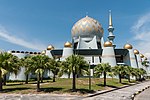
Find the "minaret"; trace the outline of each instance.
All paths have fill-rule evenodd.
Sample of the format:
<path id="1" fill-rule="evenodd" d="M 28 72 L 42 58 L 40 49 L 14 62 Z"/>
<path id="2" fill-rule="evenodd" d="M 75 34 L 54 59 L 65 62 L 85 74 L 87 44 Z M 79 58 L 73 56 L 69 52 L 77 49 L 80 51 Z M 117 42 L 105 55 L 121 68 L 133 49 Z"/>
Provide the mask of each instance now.
<path id="1" fill-rule="evenodd" d="M 109 27 L 108 28 L 109 34 L 108 38 L 110 42 L 112 42 L 114 48 L 117 46 L 113 43 L 115 36 L 113 33 L 114 29 L 112 22 L 112 19 L 111 10 L 109 10 Z"/>

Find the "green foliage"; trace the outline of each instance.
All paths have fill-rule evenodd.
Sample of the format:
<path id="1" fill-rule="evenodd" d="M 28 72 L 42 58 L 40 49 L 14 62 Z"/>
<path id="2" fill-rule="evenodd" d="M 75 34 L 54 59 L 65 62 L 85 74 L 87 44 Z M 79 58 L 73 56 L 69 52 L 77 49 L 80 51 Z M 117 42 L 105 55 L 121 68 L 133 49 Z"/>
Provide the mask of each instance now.
<path id="1" fill-rule="evenodd" d="M 94 73 L 96 77 L 97 75 L 97 77 L 101 75 L 103 74 L 101 73 L 107 72 L 111 72 L 111 65 L 110 67 L 109 63 L 100 63 L 102 64 L 98 64 L 94 69 Z"/>
<path id="2" fill-rule="evenodd" d="M 40 91 L 40 79 L 42 79 L 43 74 L 45 69 L 46 69 L 47 66 L 46 65 L 49 59 L 49 57 L 45 55 L 36 55 L 34 56 L 31 57 L 31 60 L 28 61 L 31 61 L 29 65 L 30 65 L 30 67 L 28 66 L 26 69 L 26 73 L 33 72 L 37 74 L 37 91 Z"/>
<path id="3" fill-rule="evenodd" d="M 102 73 L 104 76 L 104 86 L 106 86 L 106 80 L 107 72 L 111 72 L 111 65 L 110 67 L 109 63 L 102 63 L 100 64 L 99 64 L 94 68 L 95 72 L 94 74 L 97 76 L 100 76 Z"/>
<path id="4" fill-rule="evenodd" d="M 72 73 L 73 77 L 72 82 L 72 89 L 75 90 L 76 90 L 76 78 L 77 74 L 80 75 L 78 74 L 83 75 L 87 70 L 87 65 L 88 65 L 86 61 L 85 62 L 84 57 L 77 55 L 72 55 L 67 58 L 66 59 L 66 63 L 68 66 L 68 70 Z"/>
<path id="5" fill-rule="evenodd" d="M 3 76 L 7 74 L 8 72 L 12 72 L 16 74 L 17 74 L 17 73 L 20 68 L 19 63 L 18 64 L 19 60 L 18 57 L 12 55 L 12 54 L 5 52 L 1 52 L 0 55 L 0 91 L 2 91 L 2 80 Z"/>
<path id="6" fill-rule="evenodd" d="M 77 55 L 73 55 L 69 56 L 66 60 L 66 64 L 67 63 L 69 67 L 67 68 L 71 69 L 71 71 L 76 73 L 77 74 L 81 73 L 80 72 L 80 70 L 87 70 L 87 67 L 86 66 L 88 65 L 86 61 L 85 62 L 84 57 Z M 83 74 L 83 73 L 82 72 L 82 74 Z"/>
<path id="7" fill-rule="evenodd" d="M 149 67 L 149 61 L 145 60 L 142 62 L 142 65 L 145 67 Z"/>
<path id="8" fill-rule="evenodd" d="M 61 61 L 53 59 L 51 59 L 49 58 L 48 62 L 46 64 L 46 69 L 49 69 L 53 74 L 53 82 L 55 82 L 55 78 L 58 73 L 60 70 L 61 65 L 62 65 Z"/>

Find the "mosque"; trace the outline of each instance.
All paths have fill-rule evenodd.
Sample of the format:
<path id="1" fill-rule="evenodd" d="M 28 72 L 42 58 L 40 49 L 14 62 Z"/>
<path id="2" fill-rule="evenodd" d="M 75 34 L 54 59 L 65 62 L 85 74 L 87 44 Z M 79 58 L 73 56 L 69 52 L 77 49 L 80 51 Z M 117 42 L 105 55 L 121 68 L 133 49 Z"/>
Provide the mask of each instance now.
<path id="1" fill-rule="evenodd" d="M 85 17 L 76 22 L 73 26 L 71 32 L 72 36 L 72 40 L 73 41 L 64 43 L 64 48 L 62 49 L 55 49 L 53 45 L 50 45 L 46 48 L 48 49 L 41 52 L 33 52 L 15 51 L 11 51 L 12 54 L 17 56 L 20 58 L 22 58 L 28 55 L 41 54 L 41 53 L 47 55 L 51 58 L 56 58 L 62 61 L 64 60 L 71 55 L 74 54 L 80 55 L 84 57 L 87 62 L 91 65 L 95 65 L 94 66 L 101 63 L 109 63 L 112 67 L 118 65 L 126 65 L 130 66 L 134 68 L 146 68 L 142 65 L 142 61 L 147 60 L 147 58 L 136 49 L 135 48 L 134 50 L 132 45 L 127 43 L 123 47 L 119 48 L 116 48 L 116 46 L 114 42 L 115 36 L 113 32 L 114 30 L 112 19 L 111 11 L 110 10 L 109 15 L 108 38 L 105 42 L 103 37 L 104 31 L 102 25 L 96 20 L 95 19 L 88 16 Z M 10 81 L 11 80 L 15 80 L 15 79 L 19 80 L 23 80 L 25 79 L 24 70 L 26 69 L 22 68 L 19 74 L 15 78 L 13 74 L 9 76 Z M 50 75 L 50 73 L 46 73 L 46 76 Z M 91 71 L 93 71 L 92 68 Z"/>

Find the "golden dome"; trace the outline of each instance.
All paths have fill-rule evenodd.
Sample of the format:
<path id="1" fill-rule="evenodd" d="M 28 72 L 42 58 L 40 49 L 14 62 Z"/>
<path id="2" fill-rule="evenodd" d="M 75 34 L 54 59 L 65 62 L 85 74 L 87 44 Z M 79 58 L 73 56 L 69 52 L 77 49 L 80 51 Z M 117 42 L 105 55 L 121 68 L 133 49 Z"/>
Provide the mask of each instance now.
<path id="1" fill-rule="evenodd" d="M 132 49 L 133 48 L 131 44 L 125 44 L 124 47 L 124 49 Z"/>
<path id="2" fill-rule="evenodd" d="M 139 54 L 139 51 L 136 49 L 134 49 L 134 54 Z"/>
<path id="3" fill-rule="evenodd" d="M 54 48 L 54 46 L 50 45 L 47 47 L 47 50 L 53 50 Z"/>
<path id="4" fill-rule="evenodd" d="M 107 40 L 104 44 L 104 47 L 112 47 L 112 43 L 108 41 Z"/>
<path id="5" fill-rule="evenodd" d="M 71 43 L 67 41 L 64 45 L 64 47 L 72 47 L 72 44 Z"/>
<path id="6" fill-rule="evenodd" d="M 42 54 L 46 54 L 46 50 L 44 50 L 40 53 Z"/>
<path id="7" fill-rule="evenodd" d="M 145 56 L 142 54 L 140 54 L 140 57 L 143 58 Z"/>
<path id="8" fill-rule="evenodd" d="M 76 22 L 72 28 L 71 33 L 72 33 L 72 37 L 80 37 L 78 36 L 83 37 L 94 37 L 95 35 L 101 38 L 103 35 L 104 31 L 101 24 L 96 20 L 88 16 L 85 17 Z"/>
<path id="9" fill-rule="evenodd" d="M 147 57 L 145 57 L 145 60 L 147 60 Z"/>

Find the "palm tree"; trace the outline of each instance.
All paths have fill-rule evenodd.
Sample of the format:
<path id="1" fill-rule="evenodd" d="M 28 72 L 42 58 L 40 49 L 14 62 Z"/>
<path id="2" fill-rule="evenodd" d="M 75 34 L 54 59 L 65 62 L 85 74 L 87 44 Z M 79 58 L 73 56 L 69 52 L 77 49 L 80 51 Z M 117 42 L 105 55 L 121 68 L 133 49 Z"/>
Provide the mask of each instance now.
<path id="1" fill-rule="evenodd" d="M 48 68 L 51 72 L 52 70 L 53 76 L 53 82 L 57 81 L 55 79 L 57 74 L 58 74 L 61 64 L 62 63 L 58 60 L 53 59 L 49 58 L 49 60 L 46 65 L 47 65 L 47 70 Z"/>
<path id="2" fill-rule="evenodd" d="M 145 76 L 147 73 L 143 68 L 138 69 L 140 70 L 140 78 L 141 82 L 144 78 L 144 74 Z M 142 75 L 143 77 L 141 78 Z"/>
<path id="3" fill-rule="evenodd" d="M 2 80 L 4 75 L 5 75 L 9 72 L 14 72 L 16 75 L 19 69 L 19 65 L 18 64 L 19 60 L 18 57 L 12 55 L 12 54 L 5 52 L 1 53 L 0 54 L 0 91 L 2 91 Z"/>
<path id="4" fill-rule="evenodd" d="M 112 67 L 110 72 L 106 72 L 108 73 L 106 74 L 112 78 L 113 81 L 113 79 L 115 75 L 116 74 L 112 71 Z"/>
<path id="5" fill-rule="evenodd" d="M 146 71 L 148 71 L 149 63 L 149 61 L 145 60 L 142 62 L 142 64 L 145 68 Z M 147 72 L 147 74 L 148 74 L 148 73 Z"/>
<path id="6" fill-rule="evenodd" d="M 102 63 L 100 64 L 99 64 L 94 68 L 95 72 L 96 75 L 100 75 L 103 74 L 104 76 L 104 86 L 106 86 L 106 80 L 107 72 L 110 72 L 111 70 L 111 65 L 110 67 L 109 63 Z"/>
<path id="7" fill-rule="evenodd" d="M 21 64 L 21 66 L 25 67 L 25 71 L 26 79 L 25 84 L 28 84 L 28 80 L 30 71 L 27 69 L 32 65 L 32 61 L 31 56 L 26 56 L 25 58 L 21 58 L 20 62 Z"/>
<path id="8" fill-rule="evenodd" d="M 40 89 L 40 80 L 43 74 L 44 70 L 45 68 L 46 70 L 46 63 L 47 63 L 49 58 L 47 57 L 49 56 L 41 55 L 36 55 L 31 57 L 32 64 L 31 65 L 27 70 L 27 72 L 31 72 L 32 71 L 36 73 L 37 75 L 37 90 L 39 93 Z"/>
<path id="9" fill-rule="evenodd" d="M 130 77 L 134 75 L 134 68 L 133 68 L 130 66 L 125 66 L 125 72 L 128 77 L 128 81 L 130 82 Z"/>
<path id="10" fill-rule="evenodd" d="M 76 89 L 76 79 L 77 73 L 78 75 L 81 71 L 79 70 L 86 70 L 85 65 L 86 67 L 87 63 L 82 56 L 76 55 L 73 55 L 69 56 L 67 59 L 66 57 L 66 62 L 67 62 L 69 67 L 67 68 L 71 69 L 71 72 L 73 76 L 71 77 L 73 77 L 72 82 L 72 90 L 75 91 Z"/>
<path id="11" fill-rule="evenodd" d="M 111 69 L 115 72 L 115 74 L 119 75 L 119 82 L 122 83 L 122 80 L 121 80 L 123 76 L 125 73 L 125 66 L 121 65 L 117 66 L 116 66 Z"/>
<path id="12" fill-rule="evenodd" d="M 58 74 L 60 78 L 64 73 L 68 75 L 68 78 L 70 78 L 71 72 L 71 68 L 70 68 L 68 63 L 66 61 L 62 61 L 60 69 Z"/>

